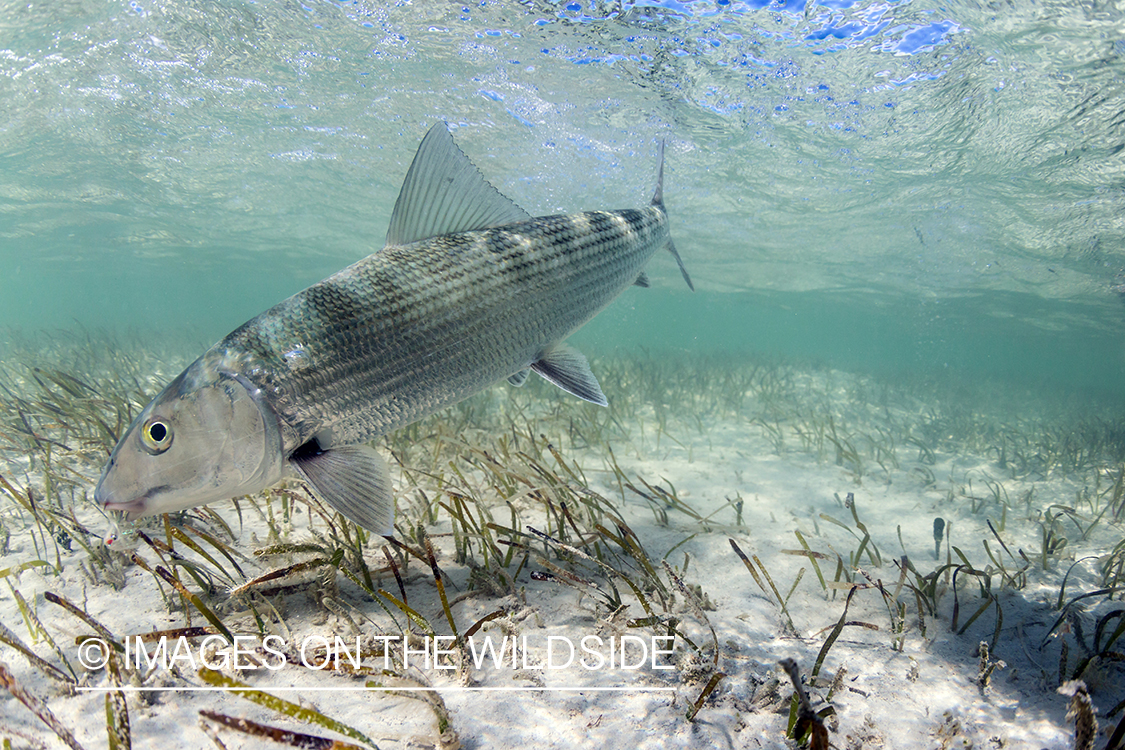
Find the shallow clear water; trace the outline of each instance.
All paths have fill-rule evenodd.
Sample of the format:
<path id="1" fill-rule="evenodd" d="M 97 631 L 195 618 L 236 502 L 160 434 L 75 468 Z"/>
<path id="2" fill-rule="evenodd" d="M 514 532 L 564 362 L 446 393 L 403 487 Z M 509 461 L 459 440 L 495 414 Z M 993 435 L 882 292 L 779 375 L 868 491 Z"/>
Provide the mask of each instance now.
<path id="1" fill-rule="evenodd" d="M 371 572 L 444 633 L 505 615 L 505 628 L 580 636 L 604 626 L 683 627 L 693 640 L 676 674 L 646 683 L 678 686 L 673 698 L 579 694 L 456 697 L 463 679 L 433 672 L 465 747 L 575 746 L 592 736 L 607 747 L 757 746 L 784 733 L 785 717 L 761 690 L 783 656 L 817 670 L 847 613 L 851 626 L 824 666 L 859 688 L 840 692 L 836 746 L 1072 746 L 1058 683 L 1065 675 L 1086 678 L 1105 717 L 1122 700 L 1121 662 L 1078 659 L 1121 646 L 1119 609 L 1125 510 L 1125 6 L 1095 1 L 778 0 L 682 2 L 233 2 L 0 0 L 0 559 L 0 619 L 16 630 L 27 600 L 46 624 L 27 634 L 54 664 L 40 631 L 65 646 L 88 628 L 44 596 L 63 593 L 119 637 L 203 622 L 174 601 L 166 580 L 99 543 L 107 527 L 91 494 L 108 452 L 142 405 L 206 346 L 265 308 L 380 248 L 403 176 L 426 129 L 441 119 L 490 181 L 533 215 L 646 205 L 653 193 L 659 140 L 667 141 L 665 194 L 674 240 L 699 289 L 691 294 L 664 252 L 647 269 L 653 289 L 632 288 L 574 337 L 609 395 L 610 409 L 591 407 L 534 377 L 526 389 L 501 387 L 378 441 L 393 470 L 402 544 L 435 544 L 456 617 L 423 562 L 404 582 L 379 541 L 349 542 L 341 574 L 273 589 L 274 574 L 302 568 L 277 541 L 323 540 L 328 513 L 290 487 L 140 525 L 173 544 L 173 527 L 223 537 L 246 569 L 236 577 L 174 541 L 205 574 L 277 599 L 276 622 L 297 637 L 347 631 L 331 600 L 379 633 L 401 620 L 348 570 Z M 301 697 L 397 746 L 437 743 L 429 704 L 391 710 L 364 694 Z M 104 696 L 61 689 L 48 669 L 8 656 L 18 678 L 90 746 L 104 745 Z M 138 745 L 171 727 L 192 742 L 205 705 L 276 725 L 278 715 L 194 696 L 132 705 Z M 263 619 L 228 588 L 187 581 L 236 629 L 264 633 Z M 255 680 L 263 690 L 314 690 L 332 680 L 295 667 Z M 1010 667 L 985 696 L 975 646 L 988 638 Z M 615 593 L 614 599 L 564 587 L 548 557 Z M 725 674 L 696 724 L 684 720 L 712 667 Z M 788 597 L 756 587 L 735 538 Z M 17 707 L 15 736 L 52 739 L 32 713 Z M 164 670 L 146 675 L 143 690 L 202 682 Z M 857 584 L 847 595 L 823 582 L 816 558 Z M 689 613 L 682 577 L 717 607 Z M 618 687 L 616 673 L 549 682 Z M 530 559 L 526 527 L 544 529 L 542 559 Z M 517 678 L 476 672 L 488 690 Z M 155 565 L 161 549 L 147 539 L 141 555 Z M 111 678 L 95 668 L 82 682 L 105 685 Z M 869 576 L 898 585 L 892 600 Z"/>
<path id="2" fill-rule="evenodd" d="M 534 214 L 643 205 L 652 194 L 657 139 L 668 139 L 666 199 L 677 244 L 701 291 L 690 296 L 670 260 L 659 256 L 649 274 L 656 289 L 632 289 L 580 335 L 583 348 L 749 349 L 875 372 L 942 371 L 1013 379 L 1066 392 L 1120 394 L 1125 382 L 1125 255 L 1122 251 L 1125 11 L 1113 4 L 1058 2 L 759 2 L 378 4 L 332 2 L 191 4 L 145 2 L 0 3 L 0 322 L 24 330 L 75 326 L 187 333 L 209 343 L 263 309 L 381 246 L 397 189 L 422 135 L 434 120 L 448 120 L 460 145 L 499 189 Z"/>

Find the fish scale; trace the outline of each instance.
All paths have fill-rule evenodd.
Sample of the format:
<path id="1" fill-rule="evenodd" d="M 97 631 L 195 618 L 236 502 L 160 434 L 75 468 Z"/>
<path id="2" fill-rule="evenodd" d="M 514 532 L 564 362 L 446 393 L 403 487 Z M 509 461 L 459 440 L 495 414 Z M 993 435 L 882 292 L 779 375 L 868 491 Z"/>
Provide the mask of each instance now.
<path id="1" fill-rule="evenodd" d="M 670 239 L 662 194 L 662 167 L 652 206 L 533 218 L 489 185 L 440 124 L 424 137 L 394 207 L 386 247 L 254 317 L 206 352 L 146 407 L 114 450 L 94 496 L 108 508 L 124 510 L 134 517 L 178 509 L 263 489 L 294 472 L 324 501 L 360 525 L 380 533 L 393 533 L 394 505 L 385 463 L 366 442 L 457 402 L 505 378 L 519 387 L 531 370 L 580 398 L 605 406 L 605 398 L 585 358 L 563 342 L 632 284 L 648 286 L 643 268 L 657 249 L 669 249 L 690 287 L 691 282 Z"/>
<path id="2" fill-rule="evenodd" d="M 215 362 L 243 350 L 257 359 L 258 371 L 248 379 L 276 397 L 275 410 L 285 423 L 285 450 L 293 450 L 323 430 L 332 430 L 332 444 L 361 442 L 382 435 L 440 409 L 530 366 L 546 346 L 565 338 L 633 283 L 643 266 L 668 235 L 665 211 L 656 207 L 640 210 L 610 211 L 543 217 L 517 225 L 430 239 L 376 253 L 258 316 L 227 337 L 209 354 Z M 343 315 L 334 299 L 363 299 L 359 314 Z M 307 351 L 308 364 L 290 368 L 284 354 L 299 347 Z M 375 295 L 375 288 L 394 291 Z"/>

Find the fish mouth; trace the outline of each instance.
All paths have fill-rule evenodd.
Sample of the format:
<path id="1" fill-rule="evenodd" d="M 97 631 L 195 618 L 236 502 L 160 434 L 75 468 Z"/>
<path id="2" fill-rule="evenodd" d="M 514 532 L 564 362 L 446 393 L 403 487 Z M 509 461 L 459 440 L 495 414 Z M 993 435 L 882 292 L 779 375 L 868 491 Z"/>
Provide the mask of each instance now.
<path id="1" fill-rule="evenodd" d="M 113 491 L 105 489 L 99 485 L 95 491 L 94 500 L 106 510 L 124 512 L 127 516 L 127 520 L 132 521 L 147 515 L 152 515 L 160 511 L 153 510 L 154 504 L 153 498 L 165 492 L 169 489 L 168 485 L 162 485 L 149 490 L 128 500 L 120 500 Z"/>
<path id="2" fill-rule="evenodd" d="M 146 493 L 127 501 L 116 500 L 113 496 L 106 492 L 99 486 L 95 491 L 95 501 L 105 509 L 121 511 L 129 513 L 133 519 L 143 512 L 147 501 L 151 493 Z"/>
<path id="3" fill-rule="evenodd" d="M 144 497 L 128 502 L 104 502 L 103 507 L 107 510 L 117 510 L 132 513 L 138 513 L 142 512 L 144 508 L 145 498 Z"/>

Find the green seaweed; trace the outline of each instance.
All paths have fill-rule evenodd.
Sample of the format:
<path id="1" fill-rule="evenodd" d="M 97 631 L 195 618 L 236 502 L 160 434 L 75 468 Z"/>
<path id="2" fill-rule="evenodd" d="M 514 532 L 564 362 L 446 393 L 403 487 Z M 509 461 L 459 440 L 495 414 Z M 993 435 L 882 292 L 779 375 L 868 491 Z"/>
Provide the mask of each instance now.
<path id="1" fill-rule="evenodd" d="M 367 746 L 378 750 L 377 745 L 363 733 L 342 722 L 331 718 L 316 710 L 298 705 L 256 689 L 211 669 L 204 668 L 199 671 L 198 676 L 207 684 L 228 689 L 232 694 L 302 722 L 317 725 L 346 736 Z"/>
<path id="2" fill-rule="evenodd" d="M 241 717 L 236 718 L 216 711 L 202 709 L 198 712 L 204 719 L 253 737 L 268 739 L 278 743 L 305 750 L 360 750 L 360 746 L 342 741 L 296 732 L 292 730 L 273 727 Z"/>
<path id="3" fill-rule="evenodd" d="M 6 665 L 0 662 L 0 685 L 51 729 L 60 740 L 73 750 L 83 750 L 83 746 L 79 743 L 72 733 L 54 714 L 42 700 L 35 696 L 20 684 L 8 669 Z"/>

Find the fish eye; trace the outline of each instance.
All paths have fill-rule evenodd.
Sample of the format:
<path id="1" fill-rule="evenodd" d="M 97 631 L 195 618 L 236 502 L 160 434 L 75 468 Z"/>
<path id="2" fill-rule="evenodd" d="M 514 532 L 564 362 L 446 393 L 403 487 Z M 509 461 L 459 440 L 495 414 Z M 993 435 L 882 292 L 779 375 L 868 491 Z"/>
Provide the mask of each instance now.
<path id="1" fill-rule="evenodd" d="M 170 424 L 164 419 L 160 417 L 150 417 L 143 425 L 141 431 L 141 442 L 148 452 L 154 455 L 162 453 L 168 449 L 172 442 L 172 429 Z"/>

